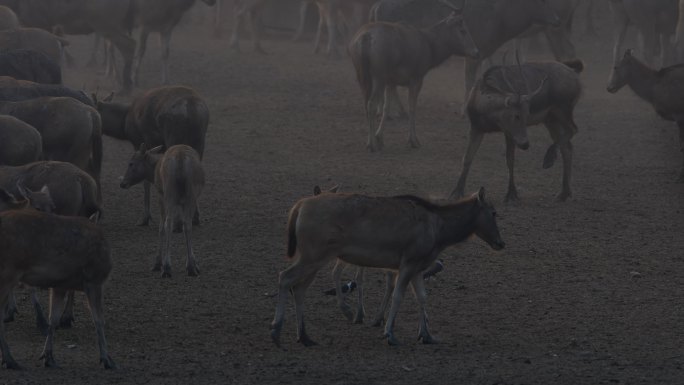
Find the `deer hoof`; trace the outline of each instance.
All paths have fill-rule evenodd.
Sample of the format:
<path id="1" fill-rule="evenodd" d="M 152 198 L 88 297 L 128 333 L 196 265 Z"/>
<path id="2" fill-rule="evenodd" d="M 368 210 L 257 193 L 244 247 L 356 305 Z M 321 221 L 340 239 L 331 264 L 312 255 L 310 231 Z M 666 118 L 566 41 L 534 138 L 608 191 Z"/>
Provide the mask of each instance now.
<path id="1" fill-rule="evenodd" d="M 418 339 L 419 341 L 422 340 L 422 343 L 427 345 L 428 344 L 439 344 L 439 341 L 434 338 L 429 334 L 424 334 L 426 335 L 419 335 Z"/>
<path id="2" fill-rule="evenodd" d="M 308 335 L 304 334 L 296 341 L 307 347 L 313 346 L 317 345 L 317 343 L 309 338 Z"/>
<path id="3" fill-rule="evenodd" d="M 562 192 L 558 194 L 555 199 L 556 202 L 565 202 L 571 195 L 571 193 L 569 192 Z"/>
<path id="4" fill-rule="evenodd" d="M 418 139 L 416 138 L 411 138 L 409 141 L 410 147 L 416 149 L 421 147 L 421 145 Z"/>
<path id="5" fill-rule="evenodd" d="M 187 269 L 188 276 L 196 277 L 199 276 L 199 268 L 196 266 L 188 266 Z"/>
<path id="6" fill-rule="evenodd" d="M 385 336 L 387 339 L 388 345 L 393 346 L 398 346 L 402 344 L 394 337 L 393 333 L 386 333 Z"/>
<path id="7" fill-rule="evenodd" d="M 100 359 L 100 361 L 104 366 L 104 368 L 110 370 L 114 370 L 118 369 L 118 367 L 111 357 L 107 355 L 107 356 Z"/>
<path id="8" fill-rule="evenodd" d="M 44 366 L 47 368 L 59 368 L 59 367 L 54 359 L 52 352 L 44 352 L 41 356 L 40 358 L 44 360 Z"/>
<path id="9" fill-rule="evenodd" d="M 70 316 L 64 316 L 60 319 L 59 328 L 64 329 L 68 329 L 72 328 L 74 321 L 74 319 L 72 315 L 68 315 Z"/>
<path id="10" fill-rule="evenodd" d="M 371 324 L 372 327 L 382 327 L 384 324 L 384 318 L 376 318 Z"/>
<path id="11" fill-rule="evenodd" d="M 3 365 L 9 370 L 25 371 L 23 370 L 26 370 L 10 357 L 9 359 L 5 359 L 2 361 L 2 365 Z"/>
<path id="12" fill-rule="evenodd" d="M 163 269 L 161 276 L 163 278 L 170 278 L 172 277 L 171 268 L 169 265 L 165 265 L 164 264 Z"/>
<path id="13" fill-rule="evenodd" d="M 353 321 L 354 324 L 363 324 L 364 322 L 364 315 L 360 313 L 357 313 L 357 314 Z"/>
<path id="14" fill-rule="evenodd" d="M 504 200 L 505 203 L 509 203 L 514 202 L 519 200 L 519 198 L 517 192 L 518 191 L 509 191 L 506 196 Z"/>
<path id="15" fill-rule="evenodd" d="M 150 222 L 152 216 L 146 215 L 140 218 L 136 224 L 138 226 L 148 226 Z"/>

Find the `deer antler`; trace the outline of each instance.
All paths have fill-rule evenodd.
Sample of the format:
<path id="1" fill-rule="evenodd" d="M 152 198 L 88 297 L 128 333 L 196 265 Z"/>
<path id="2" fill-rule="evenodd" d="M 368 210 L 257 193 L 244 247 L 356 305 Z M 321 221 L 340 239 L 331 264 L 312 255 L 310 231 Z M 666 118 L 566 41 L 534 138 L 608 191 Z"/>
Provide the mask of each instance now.
<path id="1" fill-rule="evenodd" d="M 524 71 L 521 64 L 519 55 L 519 51 L 520 50 L 516 49 L 516 60 L 518 68 L 520 72 L 521 78 L 525 86 L 526 95 L 530 95 L 530 91 L 526 76 L 525 77 Z"/>
<path id="2" fill-rule="evenodd" d="M 462 12 L 463 8 L 464 7 L 460 7 L 460 8 L 454 5 L 454 4 L 447 0 L 439 0 L 440 2 L 450 8 L 455 12 L 459 13 Z"/>
<path id="3" fill-rule="evenodd" d="M 508 52 L 507 50 L 503 55 L 502 60 L 502 65 L 501 70 L 503 79 L 507 85 L 510 89 L 510 92 L 520 95 L 520 92 L 516 89 L 518 88 L 514 87 L 507 75 L 507 71 L 508 67 L 506 63 L 506 60 Z"/>

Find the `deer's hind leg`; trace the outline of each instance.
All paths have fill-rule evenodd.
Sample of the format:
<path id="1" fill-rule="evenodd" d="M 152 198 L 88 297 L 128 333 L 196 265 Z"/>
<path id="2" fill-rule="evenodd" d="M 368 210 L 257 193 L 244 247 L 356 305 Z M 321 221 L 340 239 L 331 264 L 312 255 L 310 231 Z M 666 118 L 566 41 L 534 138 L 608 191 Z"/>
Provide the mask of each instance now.
<path id="1" fill-rule="evenodd" d="M 456 186 L 449 197 L 453 198 L 459 198 L 463 197 L 467 177 L 472 163 L 484 137 L 484 133 L 480 131 L 471 128 L 469 135 L 469 144 L 463 159 L 461 172 Z"/>
<path id="2" fill-rule="evenodd" d="M 570 186 L 572 167 L 573 149 L 571 139 L 575 132 L 577 132 L 577 127 L 572 118 L 567 118 L 560 114 L 552 114 L 548 116 L 544 123 L 548 130 L 554 142 L 554 145 L 559 147 L 563 161 L 563 167 L 562 188 L 556 197 L 556 201 L 561 202 L 565 201 L 572 195 Z"/>
<path id="3" fill-rule="evenodd" d="M 40 358 L 44 360 L 45 367 L 53 368 L 58 366 L 53 356 L 53 350 L 54 334 L 61 317 L 64 305 L 66 290 L 58 288 L 52 288 L 50 291 L 50 300 L 49 327 L 43 352 Z"/>
<path id="4" fill-rule="evenodd" d="M 384 91 L 385 85 L 380 82 L 376 79 L 372 80 L 371 90 L 366 101 L 366 116 L 369 129 L 368 135 L 367 148 L 372 152 L 379 151 L 382 147 L 382 143 L 377 140 L 375 125 L 375 118 L 374 116 L 375 106 L 377 106 Z M 382 118 L 381 123 L 377 130 L 381 132 Z"/>
<path id="5" fill-rule="evenodd" d="M 346 263 L 339 259 L 338 259 L 333 269 L 332 275 L 333 277 L 333 282 L 335 286 L 337 301 L 338 299 L 338 305 L 343 313 L 347 319 L 351 321 L 354 315 L 350 307 L 346 302 L 347 294 L 342 292 L 341 278 L 341 274 L 344 270 L 346 266 Z"/>
<path id="6" fill-rule="evenodd" d="M 681 120 L 676 123 L 678 123 L 679 131 L 680 149 L 682 153 L 683 157 L 684 157 L 684 120 Z M 677 180 L 678 183 L 684 183 L 684 159 L 683 160 L 682 167 L 679 178 Z"/>
<path id="7" fill-rule="evenodd" d="M 515 143 L 512 137 L 507 134 L 505 139 L 506 143 L 506 162 L 509 173 L 509 179 L 508 190 L 504 201 L 507 202 L 518 201 L 518 196 L 517 189 L 515 185 L 514 171 L 515 155 Z"/>
<path id="8" fill-rule="evenodd" d="M 363 294 L 364 292 L 363 285 L 365 268 L 361 267 L 357 267 L 357 272 L 355 276 L 355 280 L 357 284 L 357 296 L 358 300 L 357 305 L 357 311 L 353 321 L 354 324 L 362 324 L 365 317 L 365 310 L 363 300 Z"/>
<path id="9" fill-rule="evenodd" d="M 425 344 L 433 344 L 437 342 L 430 333 L 428 327 L 428 319 L 426 311 L 427 293 L 425 287 L 423 276 L 422 274 L 418 274 L 412 279 L 411 283 L 415 296 L 419 305 L 420 315 L 420 322 L 418 339 L 422 341 Z"/>
<path id="10" fill-rule="evenodd" d="M 108 354 L 108 349 L 104 331 L 104 325 L 103 296 L 102 285 L 94 284 L 86 284 L 84 287 L 84 291 L 86 295 L 97 334 L 100 359 L 100 363 L 103 363 L 105 369 L 116 369 L 117 366 Z"/>
<path id="11" fill-rule="evenodd" d="M 385 336 L 387 339 L 389 345 L 400 345 L 399 341 L 394 337 L 394 325 L 397 314 L 406 289 L 410 281 L 417 272 L 412 271 L 409 269 L 404 269 L 399 271 L 396 281 L 392 296 L 392 302 L 385 327 Z"/>
<path id="12" fill-rule="evenodd" d="M 372 326 L 379 327 L 383 325 L 385 317 L 385 313 L 394 289 L 395 277 L 396 279 L 395 273 L 388 271 L 385 273 L 386 279 L 386 285 L 380 307 L 372 323 Z"/>
<path id="13" fill-rule="evenodd" d="M 13 288 L 15 287 L 18 281 L 14 279 L 11 279 L 7 276 L 0 276 L 0 351 L 2 354 L 2 359 L 0 366 L 4 365 L 8 369 L 19 370 L 23 369 L 13 358 L 6 340 L 4 322 L 6 307 Z"/>

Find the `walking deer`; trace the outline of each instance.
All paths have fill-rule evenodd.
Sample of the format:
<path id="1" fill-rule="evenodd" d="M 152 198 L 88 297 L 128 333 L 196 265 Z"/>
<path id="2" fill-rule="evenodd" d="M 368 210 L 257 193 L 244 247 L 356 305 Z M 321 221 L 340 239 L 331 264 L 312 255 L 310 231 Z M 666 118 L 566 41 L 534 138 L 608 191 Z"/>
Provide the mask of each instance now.
<path id="1" fill-rule="evenodd" d="M 197 201 L 205 184 L 205 175 L 201 163 L 199 154 L 191 147 L 186 145 L 176 145 L 169 148 L 166 152 L 162 154 L 163 146 L 158 146 L 148 151 L 143 143 L 140 148 L 132 157 L 125 175 L 121 183 L 121 187 L 126 189 L 144 180 L 154 183 L 160 196 L 161 219 L 159 228 L 160 246 L 153 270 L 157 271 L 162 270 L 162 277 L 171 277 L 171 270 L 169 248 L 171 232 L 181 227 L 185 235 L 187 251 L 186 269 L 189 276 L 195 276 L 199 274 L 191 241 L 192 225 L 197 206 Z"/>
<path id="2" fill-rule="evenodd" d="M 430 28 L 420 29 L 407 25 L 396 23 L 370 23 L 361 28 L 351 42 L 348 50 L 356 70 L 358 82 L 362 90 L 366 115 L 369 127 L 367 147 L 371 151 L 377 151 L 383 148 L 383 129 L 391 97 L 396 94 L 396 86 L 403 86 L 409 88 L 409 111 L 410 125 L 409 144 L 414 148 L 421 146 L 415 131 L 415 117 L 417 100 L 425 75 L 452 55 L 464 55 L 477 57 L 479 52 L 469 33 L 462 16 L 462 9 L 452 6 L 452 14 Z M 382 116 L 376 130 L 375 125 L 375 107 L 384 96 Z"/>
<path id="3" fill-rule="evenodd" d="M 573 61 L 566 64 L 555 62 L 530 63 L 507 66 L 504 58 L 504 65 L 490 68 L 477 83 L 468 99 L 467 110 L 470 122 L 469 144 L 463 159 L 462 171 L 452 195 L 458 197 L 463 195 L 467 177 L 473 160 L 485 134 L 493 132 L 503 132 L 506 140 L 506 161 L 509 172 L 509 183 L 505 201 L 513 201 L 518 199 L 514 176 L 515 147 L 526 150 L 530 147 L 526 127 L 543 123 L 548 130 L 554 143 L 548 148 L 544 161 L 543 168 L 549 168 L 554 164 L 559 147 L 563 160 L 563 171 L 562 190 L 556 197 L 556 201 L 564 201 L 571 196 L 570 184 L 573 152 L 571 140 L 578 130 L 573 117 L 573 111 L 580 97 L 582 89 L 578 75 L 583 69 L 582 61 Z"/>
<path id="4" fill-rule="evenodd" d="M 41 357 L 46 367 L 58 367 L 53 355 L 53 345 L 55 330 L 60 319 L 65 295 L 68 290 L 82 291 L 86 294 L 98 337 L 99 353 L 100 361 L 106 369 L 114 369 L 116 365 L 109 355 L 104 332 L 103 299 L 103 286 L 109 275 L 112 265 L 109 245 L 101 229 L 95 224 L 84 218 L 59 216 L 26 209 L 15 209 L 0 213 L 0 320 L 4 319 L 5 308 L 12 289 L 19 283 L 41 288 L 50 288 L 50 321 L 45 346 Z M 22 369 L 14 359 L 6 340 L 4 323 L 0 321 L 0 349 L 2 353 L 2 363 L 9 369 Z M 13 206 L 22 206 L 21 202 L 9 202 Z"/>
<path id="5" fill-rule="evenodd" d="M 634 57 L 631 50 L 627 50 L 612 72 L 607 91 L 614 94 L 627 85 L 642 99 L 651 104 L 658 115 L 666 120 L 676 122 L 679 129 L 680 148 L 684 156 L 684 104 L 680 101 L 684 100 L 684 89 L 680 86 L 684 75 L 684 65 L 676 65 L 657 70 L 651 68 Z M 684 183 L 684 162 L 677 182 Z"/>
<path id="6" fill-rule="evenodd" d="M 347 263 L 359 266 L 387 269 L 399 272 L 384 333 L 389 344 L 394 345 L 399 343 L 394 334 L 394 322 L 407 286 L 411 283 L 419 304 L 420 314 L 419 338 L 426 344 L 435 342 L 428 329 L 425 307 L 426 295 L 422 274 L 437 258 L 446 247 L 462 242 L 475 234 L 496 250 L 504 248 L 495 219 L 496 213 L 493 207 L 485 202 L 484 188 L 477 193 L 466 199 L 448 205 L 438 205 L 413 196 L 389 197 L 374 197 L 352 194 L 324 194 L 299 200 L 290 211 L 287 228 L 288 238 L 287 256 L 295 260 L 288 268 L 280 273 L 278 297 L 274 320 L 271 324 L 271 336 L 274 342 L 279 345 L 288 293 L 292 292 L 295 300 L 298 342 L 308 346 L 315 344 L 306 333 L 303 316 L 305 292 L 315 278 L 317 271 L 337 257 Z"/>

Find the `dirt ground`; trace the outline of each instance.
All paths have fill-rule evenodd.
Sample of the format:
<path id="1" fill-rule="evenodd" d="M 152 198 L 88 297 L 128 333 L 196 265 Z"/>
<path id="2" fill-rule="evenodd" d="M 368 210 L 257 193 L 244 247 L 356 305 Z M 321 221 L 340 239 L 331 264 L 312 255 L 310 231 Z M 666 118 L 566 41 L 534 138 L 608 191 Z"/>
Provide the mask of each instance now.
<path id="1" fill-rule="evenodd" d="M 29 370 L 20 373 L 0 369 L 0 384 L 145 384 L 149 383 L 326 384 L 672 384 L 684 382 L 684 235 L 684 185 L 675 183 L 682 161 L 675 124 L 663 121 L 627 88 L 613 96 L 604 91 L 610 67 L 610 30 L 603 26 L 600 39 L 578 36 L 579 54 L 587 66 L 581 77 L 586 91 L 574 115 L 581 130 L 574 140 L 573 198 L 564 204 L 552 200 L 560 189 L 561 166 L 543 171 L 541 162 L 550 140 L 544 127 L 530 128 L 531 149 L 517 152 L 516 165 L 520 202 L 503 204 L 507 183 L 503 136 L 489 134 L 476 157 L 466 190 L 485 186 L 501 217 L 499 223 L 507 248 L 497 253 L 476 239 L 444 252 L 445 270 L 428 284 L 431 329 L 442 344 L 426 346 L 416 343 L 418 316 L 416 301 L 409 294 L 401 307 L 396 331 L 404 346 L 388 347 L 379 328 L 348 323 L 332 298 L 321 293 L 331 286 L 330 268 L 322 269 L 307 295 L 307 331 L 320 345 L 306 348 L 296 343 L 294 313 L 290 299 L 280 349 L 274 346 L 269 335 L 278 272 L 286 267 L 284 229 L 289 207 L 317 184 L 328 187 L 339 183 L 344 191 L 385 195 L 408 194 L 441 198 L 454 188 L 467 142 L 468 122 L 454 115 L 462 100 L 461 62 L 455 58 L 429 74 L 419 101 L 418 134 L 424 146 L 416 151 L 407 145 L 407 122 L 393 120 L 386 129 L 385 150 L 371 155 L 365 148 L 366 128 L 360 95 L 349 59 L 332 60 L 311 54 L 311 42 L 291 43 L 285 35 L 271 34 L 264 44 L 270 55 L 253 54 L 244 40 L 242 54 L 227 51 L 227 39 L 212 39 L 206 27 L 187 27 L 174 36 L 170 77 L 175 83 L 193 86 L 206 98 L 212 111 L 205 158 L 208 186 L 201 197 L 202 225 L 193 233 L 201 274 L 199 279 L 183 276 L 185 250 L 182 236 L 176 234 L 173 244 L 173 279 L 162 279 L 150 270 L 158 246 L 156 224 L 146 229 L 134 226 L 142 207 L 142 188 L 123 191 L 117 186 L 132 150 L 130 144 L 106 138 L 103 178 L 106 232 L 111 242 L 115 266 L 105 292 L 108 340 L 112 356 L 121 369 L 107 372 L 98 365 L 95 333 L 81 293 L 77 295 L 75 328 L 57 331 L 55 356 L 62 370 L 45 370 L 39 358 L 44 340 L 35 330 L 28 292 L 19 293 L 20 316 L 6 327 L 15 358 Z M 90 52 L 91 38 L 74 37 L 72 52 L 82 66 L 66 70 L 67 85 L 105 93 L 114 86 L 91 69 L 82 68 Z M 141 90 L 158 85 L 159 45 L 153 39 L 143 69 Z M 384 285 L 381 272 L 367 273 L 366 308 L 371 315 L 377 310 Z"/>

